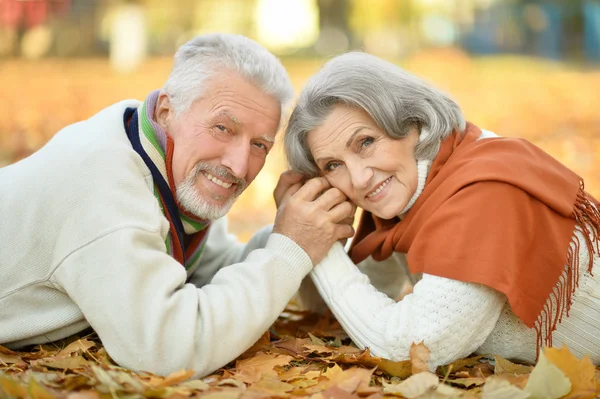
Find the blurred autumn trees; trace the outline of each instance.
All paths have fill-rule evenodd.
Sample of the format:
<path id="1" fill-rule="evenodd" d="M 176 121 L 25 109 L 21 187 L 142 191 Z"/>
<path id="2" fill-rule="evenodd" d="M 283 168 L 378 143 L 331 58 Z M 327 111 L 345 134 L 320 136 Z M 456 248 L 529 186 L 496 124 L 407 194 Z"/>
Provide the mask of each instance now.
<path id="1" fill-rule="evenodd" d="M 431 82 L 452 95 L 462 107 L 467 119 L 483 128 L 504 136 L 523 137 L 529 139 L 584 177 L 588 190 L 600 198 L 600 108 L 597 97 L 600 92 L 600 71 L 525 57 L 503 56 L 473 58 L 457 48 L 422 50 L 401 61 L 400 65 Z M 151 90 L 159 88 L 167 77 L 172 65 L 172 58 L 154 58 L 148 60 L 135 74 L 121 75 L 113 72 L 106 59 L 51 59 L 34 62 L 19 60 L 6 60 L 0 63 L 0 149 L 0 166 L 15 162 L 39 148 L 64 126 L 89 117 L 109 104 L 128 98 L 143 99 Z M 277 146 L 269 158 L 265 169 L 233 208 L 232 215 L 239 232 L 245 238 L 260 225 L 271 222 L 274 212 L 271 193 L 279 174 L 285 167 L 281 146 Z M 321 64 L 321 60 L 304 60 L 289 58 L 283 60 L 298 93 L 306 80 Z M 241 210 L 250 204 L 258 211 L 251 218 Z"/>

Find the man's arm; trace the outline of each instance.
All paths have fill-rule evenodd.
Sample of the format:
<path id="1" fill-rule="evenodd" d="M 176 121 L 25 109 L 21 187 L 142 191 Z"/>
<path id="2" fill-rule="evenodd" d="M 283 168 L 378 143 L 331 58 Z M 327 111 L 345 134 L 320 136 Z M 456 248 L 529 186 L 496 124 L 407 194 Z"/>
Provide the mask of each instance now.
<path id="1" fill-rule="evenodd" d="M 210 283 L 201 288 L 185 283 L 186 276 L 185 269 L 164 252 L 164 243 L 157 231 L 125 227 L 97 239 L 70 255 L 54 273 L 52 282 L 67 293 L 79 307 L 92 327 L 96 330 L 111 357 L 119 364 L 132 369 L 164 374 L 183 368 L 194 370 L 197 376 L 205 375 L 225 365 L 253 344 L 270 326 L 296 291 L 303 277 L 311 270 L 312 264 L 308 255 L 293 241 L 279 233 L 271 235 L 264 249 L 252 251 L 243 263 L 237 263 L 218 271 Z"/>
<path id="2" fill-rule="evenodd" d="M 226 216 L 211 223 L 211 224 L 204 250 L 201 256 L 200 265 L 187 281 L 199 287 L 208 284 L 214 275 L 222 268 L 229 265 L 241 262 L 245 259 L 251 251 L 265 247 L 272 231 L 272 225 L 266 226 L 257 231 L 246 244 L 239 242 L 236 236 L 228 232 L 228 220 Z"/>

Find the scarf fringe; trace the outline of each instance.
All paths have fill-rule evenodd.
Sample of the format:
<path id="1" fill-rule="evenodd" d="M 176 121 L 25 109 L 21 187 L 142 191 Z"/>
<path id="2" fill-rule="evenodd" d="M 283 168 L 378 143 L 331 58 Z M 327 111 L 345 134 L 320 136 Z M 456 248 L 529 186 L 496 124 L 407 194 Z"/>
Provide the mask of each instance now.
<path id="1" fill-rule="evenodd" d="M 587 271 L 592 275 L 594 255 L 600 255 L 599 239 L 600 235 L 600 203 L 585 191 L 583 181 L 581 181 L 571 217 L 576 221 L 574 234 L 568 250 L 565 268 L 534 325 L 537 336 L 537 356 L 542 346 L 552 347 L 552 333 L 562 320 L 564 315 L 569 316 L 569 311 L 572 304 L 572 297 L 579 284 L 580 270 L 580 261 L 579 256 L 582 244 L 575 231 L 579 231 L 584 239 L 585 247 L 589 256 Z"/>

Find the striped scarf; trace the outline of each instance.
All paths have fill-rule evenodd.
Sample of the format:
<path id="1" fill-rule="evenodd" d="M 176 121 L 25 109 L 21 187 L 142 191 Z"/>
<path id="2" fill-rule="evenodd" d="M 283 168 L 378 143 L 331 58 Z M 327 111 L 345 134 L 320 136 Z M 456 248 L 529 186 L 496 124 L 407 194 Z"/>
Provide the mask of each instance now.
<path id="1" fill-rule="evenodd" d="M 196 268 L 205 243 L 209 225 L 209 221 L 200 219 L 186 211 L 177 200 L 174 182 L 171 169 L 173 152 L 173 142 L 171 138 L 154 120 L 154 111 L 160 91 L 153 91 L 141 105 L 138 109 L 128 108 L 124 115 L 125 129 L 134 149 L 142 158 L 152 173 L 154 184 L 154 194 L 164 215 L 169 222 L 170 228 L 165 241 L 167 253 L 183 265 L 189 271 Z"/>

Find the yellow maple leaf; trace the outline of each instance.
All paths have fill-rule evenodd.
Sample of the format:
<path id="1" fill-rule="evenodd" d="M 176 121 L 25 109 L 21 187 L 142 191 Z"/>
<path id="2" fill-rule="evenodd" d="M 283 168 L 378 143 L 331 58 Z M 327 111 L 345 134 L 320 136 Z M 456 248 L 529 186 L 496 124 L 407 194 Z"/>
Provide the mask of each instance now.
<path id="1" fill-rule="evenodd" d="M 568 377 L 572 384 L 572 388 L 568 395 L 563 398 L 594 399 L 600 391 L 595 378 L 595 368 L 588 355 L 580 359 L 574 356 L 565 345 L 561 348 L 550 347 L 545 349 L 545 354 L 546 358 L 562 370 L 564 374 Z"/>

